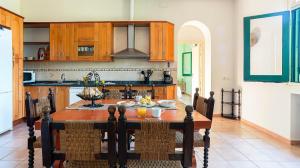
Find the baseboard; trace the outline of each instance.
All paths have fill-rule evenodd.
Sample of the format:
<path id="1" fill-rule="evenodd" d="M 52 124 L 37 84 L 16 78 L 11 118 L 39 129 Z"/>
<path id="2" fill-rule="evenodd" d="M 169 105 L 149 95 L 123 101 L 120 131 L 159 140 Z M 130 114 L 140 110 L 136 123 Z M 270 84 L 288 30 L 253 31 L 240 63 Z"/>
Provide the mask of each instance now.
<path id="1" fill-rule="evenodd" d="M 290 140 L 278 134 L 271 131 L 256 124 L 247 120 L 243 119 L 241 119 L 241 122 L 253 128 L 254 128 L 259 131 L 264 133 L 265 134 L 266 134 L 271 137 L 281 142 L 291 145 L 300 145 L 300 141 L 296 141 Z"/>
<path id="2" fill-rule="evenodd" d="M 300 145 L 300 140 L 294 141 L 296 140 L 294 140 L 290 141 L 290 144 L 293 145 Z"/>
<path id="3" fill-rule="evenodd" d="M 213 114 L 213 117 L 221 117 L 221 114 Z"/>
<path id="4" fill-rule="evenodd" d="M 24 122 L 25 121 L 25 117 L 18 119 L 13 121 L 13 126 L 15 126 L 19 124 Z"/>

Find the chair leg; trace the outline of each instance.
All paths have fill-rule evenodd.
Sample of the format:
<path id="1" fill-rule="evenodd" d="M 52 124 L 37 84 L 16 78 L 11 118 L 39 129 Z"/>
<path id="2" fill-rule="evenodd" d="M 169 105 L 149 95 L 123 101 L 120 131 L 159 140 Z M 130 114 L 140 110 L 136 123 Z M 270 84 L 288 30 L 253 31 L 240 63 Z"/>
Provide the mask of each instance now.
<path id="1" fill-rule="evenodd" d="M 34 166 L 34 148 L 30 148 L 32 149 L 29 149 L 28 165 L 29 168 L 33 168 Z"/>
<path id="2" fill-rule="evenodd" d="M 210 144 L 210 140 L 209 133 L 210 129 L 206 129 L 205 131 L 204 140 L 204 156 L 203 167 L 206 168 L 208 167 L 208 155 Z"/>
<path id="3" fill-rule="evenodd" d="M 128 134 L 127 137 L 127 149 L 130 150 L 131 138 L 132 138 L 130 134 Z"/>
<path id="4" fill-rule="evenodd" d="M 29 133 L 29 137 L 27 142 L 28 144 L 27 143 L 28 155 L 28 166 L 29 168 L 33 168 L 34 166 L 34 147 L 33 145 L 36 140 L 36 137 L 34 135 L 34 128 L 31 124 L 28 128 Z"/>

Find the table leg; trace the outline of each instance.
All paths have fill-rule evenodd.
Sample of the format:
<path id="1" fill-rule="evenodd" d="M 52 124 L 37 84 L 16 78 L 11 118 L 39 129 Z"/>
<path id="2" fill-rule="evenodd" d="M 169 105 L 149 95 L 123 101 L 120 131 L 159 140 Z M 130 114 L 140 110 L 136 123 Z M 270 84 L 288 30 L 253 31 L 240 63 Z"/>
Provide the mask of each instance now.
<path id="1" fill-rule="evenodd" d="M 205 132 L 205 134 L 203 138 L 204 142 L 204 160 L 203 167 L 206 168 L 208 167 L 208 155 L 210 144 L 210 139 L 209 132 L 210 134 L 210 129 L 206 129 Z"/>

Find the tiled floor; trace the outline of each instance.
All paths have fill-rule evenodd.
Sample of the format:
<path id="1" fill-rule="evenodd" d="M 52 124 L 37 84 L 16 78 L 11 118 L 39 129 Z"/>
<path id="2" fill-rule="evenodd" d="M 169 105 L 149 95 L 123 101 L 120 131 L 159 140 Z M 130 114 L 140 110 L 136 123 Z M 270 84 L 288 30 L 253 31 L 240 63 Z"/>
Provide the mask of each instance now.
<path id="1" fill-rule="evenodd" d="M 243 124 L 238 121 L 227 120 L 220 118 L 215 118 L 211 134 L 211 141 L 212 143 L 209 154 L 209 168 L 300 168 L 300 146 L 290 146 L 271 139 L 271 138 L 262 133 L 258 132 L 254 129 Z M 25 123 L 15 127 L 14 131 L 1 135 L 0 136 L 0 168 L 27 167 L 27 152 L 26 148 L 27 130 Z M 201 148 L 196 148 L 196 154 L 197 162 L 200 163 L 199 168 L 202 167 L 203 149 Z M 41 168 L 41 150 L 36 150 L 36 159 L 35 167 Z"/>

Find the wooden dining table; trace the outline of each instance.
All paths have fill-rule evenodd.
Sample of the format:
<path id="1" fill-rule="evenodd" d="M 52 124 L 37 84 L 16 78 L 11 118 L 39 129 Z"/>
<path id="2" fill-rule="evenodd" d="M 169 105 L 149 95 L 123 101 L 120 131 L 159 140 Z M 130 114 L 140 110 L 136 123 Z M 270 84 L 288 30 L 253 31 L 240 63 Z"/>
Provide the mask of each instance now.
<path id="1" fill-rule="evenodd" d="M 83 120 L 88 121 L 86 120 L 95 121 L 107 121 L 109 114 L 107 109 L 70 109 L 66 108 L 66 109 L 58 111 L 50 115 L 54 122 L 60 122 L 70 120 Z M 162 113 L 160 118 L 153 118 L 151 115 L 151 109 L 147 109 L 147 115 L 142 118 L 138 117 L 135 108 L 127 108 L 125 115 L 128 121 L 136 121 L 156 119 L 168 122 L 182 122 L 186 115 L 185 108 L 185 104 L 177 100 L 176 103 L 176 109 L 164 109 Z M 194 123 L 194 130 L 207 129 L 211 129 L 211 120 L 210 120 L 198 112 L 194 111 L 192 115 Z M 96 103 L 115 105 L 122 100 L 112 99 L 107 99 L 96 101 Z M 90 102 L 82 100 L 70 106 L 81 106 L 85 104 L 89 104 Z M 39 130 L 41 126 L 41 120 L 35 122 L 35 130 Z M 118 118 L 120 113 L 116 112 L 115 116 Z"/>

